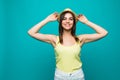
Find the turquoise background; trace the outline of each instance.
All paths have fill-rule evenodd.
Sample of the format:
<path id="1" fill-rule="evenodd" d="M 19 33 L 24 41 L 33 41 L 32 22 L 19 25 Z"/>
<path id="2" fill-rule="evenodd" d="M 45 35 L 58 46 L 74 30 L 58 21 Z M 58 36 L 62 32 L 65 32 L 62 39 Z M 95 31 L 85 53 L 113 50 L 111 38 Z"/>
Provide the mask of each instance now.
<path id="1" fill-rule="evenodd" d="M 119 34 L 120 30 L 120 15 L 119 17 L 120 11 L 120 5 L 119 7 L 120 0 L 63 0 L 65 1 L 59 0 L 0 0 L 0 80 L 53 80 L 54 76 L 55 64 L 55 59 L 54 50 L 52 46 L 50 44 L 42 42 L 30 37 L 27 32 L 30 28 L 45 18 L 50 14 L 56 11 L 60 12 L 64 9 L 69 7 L 70 8 L 78 14 L 82 13 L 83 14 L 91 21 L 101 26 L 106 29 L 109 33 L 106 37 L 98 41 L 90 43 L 84 45 L 81 52 L 81 57 L 83 64 L 83 68 L 85 75 L 86 80 L 120 80 L 120 38 Z M 55 22 L 51 22 L 44 26 L 41 30 L 41 32 L 47 34 L 58 34 L 58 23 L 56 20 Z M 95 31 L 90 28 L 82 23 L 78 22 L 77 27 L 77 34 L 88 33 L 92 33 Z"/>

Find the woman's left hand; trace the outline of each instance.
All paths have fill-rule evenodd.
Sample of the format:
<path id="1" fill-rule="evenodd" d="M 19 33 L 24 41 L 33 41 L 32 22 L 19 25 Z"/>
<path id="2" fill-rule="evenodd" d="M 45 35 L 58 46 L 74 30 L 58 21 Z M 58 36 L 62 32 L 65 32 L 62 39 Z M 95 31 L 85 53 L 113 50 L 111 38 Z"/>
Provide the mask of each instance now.
<path id="1" fill-rule="evenodd" d="M 79 16 L 78 14 L 78 20 L 83 23 L 89 22 L 88 21 L 88 20 L 84 15 L 80 14 Z"/>

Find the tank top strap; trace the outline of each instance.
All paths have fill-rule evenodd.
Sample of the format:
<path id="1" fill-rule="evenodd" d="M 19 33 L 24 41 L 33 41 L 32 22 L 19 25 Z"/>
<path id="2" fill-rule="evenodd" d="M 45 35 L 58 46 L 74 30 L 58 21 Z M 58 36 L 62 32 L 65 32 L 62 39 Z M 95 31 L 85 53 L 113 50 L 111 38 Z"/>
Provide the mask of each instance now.
<path id="1" fill-rule="evenodd" d="M 59 36 L 57 36 L 56 44 L 60 43 L 59 42 Z"/>
<path id="2" fill-rule="evenodd" d="M 79 39 L 78 43 L 81 44 L 81 41 Z"/>
<path id="3" fill-rule="evenodd" d="M 81 41 L 79 40 L 77 42 L 77 44 L 81 45 Z M 78 37 L 77 35 L 78 40 L 79 38 Z"/>

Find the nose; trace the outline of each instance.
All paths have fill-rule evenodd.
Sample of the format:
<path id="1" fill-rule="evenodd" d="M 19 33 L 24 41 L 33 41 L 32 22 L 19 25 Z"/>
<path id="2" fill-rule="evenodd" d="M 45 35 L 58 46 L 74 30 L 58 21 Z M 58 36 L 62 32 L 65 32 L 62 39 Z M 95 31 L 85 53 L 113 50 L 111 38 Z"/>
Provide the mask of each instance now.
<path id="1" fill-rule="evenodd" d="M 66 19 L 66 22 L 70 22 L 70 20 L 68 19 Z"/>

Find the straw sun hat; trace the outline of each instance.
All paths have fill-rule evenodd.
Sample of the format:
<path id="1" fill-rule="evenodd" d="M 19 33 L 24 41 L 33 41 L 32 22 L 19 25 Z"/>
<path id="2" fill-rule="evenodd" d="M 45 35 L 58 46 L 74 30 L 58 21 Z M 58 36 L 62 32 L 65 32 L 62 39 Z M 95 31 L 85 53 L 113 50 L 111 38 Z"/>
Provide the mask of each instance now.
<path id="1" fill-rule="evenodd" d="M 76 22 L 78 21 L 77 16 L 77 14 L 69 8 L 67 8 L 63 10 L 58 16 L 58 21 L 60 21 L 60 17 L 62 13 L 66 12 L 70 12 L 74 14 Z"/>

